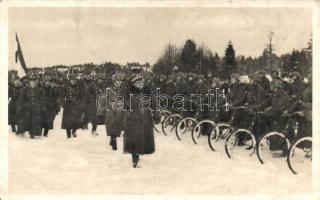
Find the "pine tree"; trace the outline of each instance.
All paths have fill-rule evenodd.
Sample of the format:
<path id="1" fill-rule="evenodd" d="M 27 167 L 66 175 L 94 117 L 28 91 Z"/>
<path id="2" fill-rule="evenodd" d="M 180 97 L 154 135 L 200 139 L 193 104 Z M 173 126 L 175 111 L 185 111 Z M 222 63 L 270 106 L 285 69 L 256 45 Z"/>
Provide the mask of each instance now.
<path id="1" fill-rule="evenodd" d="M 236 60 L 235 51 L 231 42 L 230 40 L 228 43 L 228 45 L 225 51 L 225 57 L 223 58 L 224 64 L 222 71 L 222 77 L 226 79 L 230 77 L 231 73 L 233 73 L 236 69 Z"/>
<path id="2" fill-rule="evenodd" d="M 188 39 L 185 44 L 182 50 L 181 55 L 181 66 L 180 70 L 184 72 L 196 72 L 197 70 L 196 68 L 199 64 L 200 58 L 199 54 L 197 50 L 196 44 L 193 40 L 189 39 Z"/>

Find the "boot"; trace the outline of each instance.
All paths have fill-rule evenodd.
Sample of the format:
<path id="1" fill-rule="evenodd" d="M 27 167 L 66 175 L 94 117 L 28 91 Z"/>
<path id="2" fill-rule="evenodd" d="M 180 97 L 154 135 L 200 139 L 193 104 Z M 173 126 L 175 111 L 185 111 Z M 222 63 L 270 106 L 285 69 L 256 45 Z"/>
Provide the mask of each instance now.
<path id="1" fill-rule="evenodd" d="M 12 132 L 15 133 L 16 131 L 16 125 L 11 125 Z"/>
<path id="2" fill-rule="evenodd" d="M 112 150 L 117 150 L 117 144 L 116 137 L 111 137 L 111 142 Z"/>
<path id="3" fill-rule="evenodd" d="M 66 130 L 67 134 L 67 138 L 71 138 L 71 130 L 69 129 Z"/>
<path id="4" fill-rule="evenodd" d="M 132 157 L 133 167 L 136 168 L 138 167 L 139 155 L 137 154 L 132 154 Z"/>
<path id="5" fill-rule="evenodd" d="M 30 138 L 31 139 L 35 139 L 35 138 L 32 132 L 29 132 Z"/>
<path id="6" fill-rule="evenodd" d="M 73 129 L 72 132 L 71 132 L 73 137 L 77 137 L 76 133 L 76 129 Z"/>
<path id="7" fill-rule="evenodd" d="M 112 150 L 116 151 L 117 149 L 117 145 L 116 141 L 115 141 L 112 146 Z"/>
<path id="8" fill-rule="evenodd" d="M 99 135 L 96 131 L 97 127 L 96 123 L 95 125 L 94 123 L 92 126 L 92 132 L 91 130 L 92 136 L 96 136 Z"/>
<path id="9" fill-rule="evenodd" d="M 43 133 L 44 137 L 47 137 L 48 135 L 48 131 L 50 131 L 46 128 L 45 128 Z"/>

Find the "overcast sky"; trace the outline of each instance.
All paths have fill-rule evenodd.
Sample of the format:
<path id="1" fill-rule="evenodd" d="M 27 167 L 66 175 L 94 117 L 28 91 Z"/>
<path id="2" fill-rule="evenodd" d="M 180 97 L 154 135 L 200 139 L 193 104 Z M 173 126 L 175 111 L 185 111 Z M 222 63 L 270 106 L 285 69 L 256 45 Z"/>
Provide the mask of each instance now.
<path id="1" fill-rule="evenodd" d="M 237 55 L 252 56 L 257 56 L 261 54 L 267 42 L 267 36 L 270 31 L 274 31 L 274 42 L 277 54 L 287 53 L 295 49 L 300 49 L 305 47 L 312 33 L 312 9 L 292 8 L 182 8 L 10 8 L 9 13 L 9 64 L 13 67 L 14 59 L 15 43 L 14 32 L 18 33 L 25 60 L 28 67 L 37 66 L 43 67 L 59 64 L 80 64 L 86 62 L 100 63 L 105 60 L 122 64 L 135 61 L 153 64 L 161 54 L 165 46 L 169 41 L 179 47 L 189 38 L 193 39 L 197 44 L 206 44 L 212 51 L 222 55 L 229 40 L 233 43 Z"/>

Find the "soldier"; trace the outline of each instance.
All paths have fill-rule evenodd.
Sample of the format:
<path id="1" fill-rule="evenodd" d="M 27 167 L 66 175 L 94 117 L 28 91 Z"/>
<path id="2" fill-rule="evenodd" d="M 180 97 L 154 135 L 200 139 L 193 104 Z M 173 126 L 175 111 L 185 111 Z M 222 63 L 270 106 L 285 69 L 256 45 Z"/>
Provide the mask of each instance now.
<path id="1" fill-rule="evenodd" d="M 14 132 L 14 134 L 17 130 L 16 126 L 18 125 L 18 117 L 19 117 L 17 113 L 17 105 L 20 93 L 21 87 L 22 89 L 22 84 L 19 78 L 17 76 L 14 80 L 12 86 L 10 83 L 9 88 L 9 95 L 8 95 L 10 99 L 9 102 L 9 109 L 8 107 L 9 115 L 8 113 L 9 120 L 8 118 L 9 125 L 11 125 L 12 132 Z"/>
<path id="2" fill-rule="evenodd" d="M 299 111 L 303 111 L 303 118 L 299 118 L 298 137 L 307 136 L 311 136 L 312 134 L 312 73 L 309 73 L 308 76 L 308 83 L 307 83 L 302 95 L 302 98 L 298 100 L 291 104 L 290 108 L 286 112 L 291 113 Z"/>
<path id="3" fill-rule="evenodd" d="M 119 110 L 116 110 L 116 108 L 113 100 L 114 100 L 115 95 L 120 94 L 121 94 L 125 86 L 123 85 L 121 76 L 114 73 L 113 72 L 112 77 L 113 83 L 111 87 L 107 88 L 106 92 L 108 100 L 109 108 L 111 110 L 106 110 L 105 115 L 105 120 L 107 136 L 111 137 L 110 138 L 110 143 L 108 143 L 112 146 L 112 150 L 117 150 L 117 137 L 120 137 L 121 133 L 123 129 L 123 111 Z"/>
<path id="4" fill-rule="evenodd" d="M 194 75 L 190 73 L 190 74 L 187 75 L 186 88 L 187 88 L 186 93 L 187 98 L 189 98 L 192 96 L 190 95 L 195 95 L 197 92 L 198 87 L 197 84 L 196 80 L 194 80 Z M 186 109 L 187 107 L 185 114 L 188 117 L 193 117 L 195 116 L 197 112 L 195 108 L 198 107 L 195 104 L 195 102 L 188 99 L 187 99 L 188 101 L 186 103 Z M 194 109 L 189 109 L 192 108 Z"/>
<path id="5" fill-rule="evenodd" d="M 267 73 L 266 71 L 262 70 L 260 71 L 257 72 L 257 73 L 260 77 L 259 76 L 260 82 L 260 83 L 265 92 L 269 93 L 271 89 L 270 84 L 270 82 L 268 78 L 266 77 Z"/>
<path id="6" fill-rule="evenodd" d="M 92 124 L 92 128 L 91 132 L 93 136 L 98 135 L 98 134 L 96 131 L 98 123 L 97 118 L 97 114 L 96 116 L 97 110 L 96 103 L 96 99 L 98 95 L 98 89 L 97 85 L 93 79 L 88 75 L 85 76 L 84 85 L 83 98 L 85 102 L 84 101 L 85 110 L 87 121 L 91 123 Z M 103 84 L 100 82 L 103 82 L 101 77 L 98 76 L 99 84 Z"/>
<path id="7" fill-rule="evenodd" d="M 154 91 L 155 87 L 155 81 L 154 83 L 152 75 L 153 74 L 147 73 L 144 74 L 145 82 L 146 87 L 147 87 Z"/>
<path id="8" fill-rule="evenodd" d="M 269 94 L 265 91 L 261 85 L 261 78 L 258 74 L 254 73 L 250 75 L 250 80 L 247 97 L 246 99 L 246 103 L 249 105 L 250 109 L 259 110 L 263 109 L 266 105 L 268 102 L 268 98 Z"/>
<path id="9" fill-rule="evenodd" d="M 174 94 L 182 94 L 182 95 L 186 94 L 187 90 L 186 83 L 181 74 L 177 74 L 175 78 L 175 90 Z"/>
<path id="10" fill-rule="evenodd" d="M 271 78 L 274 79 L 281 79 L 280 75 L 279 70 L 274 68 L 274 69 L 271 70 Z"/>
<path id="11" fill-rule="evenodd" d="M 211 86 L 212 85 L 212 81 L 213 77 L 212 72 L 208 72 L 206 79 L 206 82 L 208 86 Z"/>
<path id="12" fill-rule="evenodd" d="M 134 168 L 138 167 L 139 156 L 145 154 L 150 154 L 154 153 L 155 149 L 155 145 L 153 129 L 153 123 L 160 123 L 160 116 L 158 111 L 153 107 L 153 113 L 148 109 L 145 110 L 140 108 L 140 104 L 139 95 L 143 94 L 148 95 L 153 101 L 152 105 L 154 106 L 154 97 L 151 90 L 144 87 L 144 81 L 142 77 L 136 76 L 131 81 L 129 90 L 126 95 L 126 99 L 128 100 L 131 93 L 133 97 L 130 102 L 130 109 L 126 109 L 128 110 L 125 115 L 125 121 L 124 144 L 124 152 L 132 154 L 132 162 Z"/>
<path id="13" fill-rule="evenodd" d="M 171 76 L 170 75 L 166 81 L 165 80 L 164 86 L 161 91 L 161 93 L 167 95 L 169 97 L 168 104 L 168 110 L 171 111 L 172 111 L 173 97 L 176 93 L 176 85 L 173 80 L 173 77 Z"/>
<path id="14" fill-rule="evenodd" d="M 37 78 L 33 76 L 28 77 L 29 82 L 28 86 L 23 88 L 21 91 L 18 102 L 18 115 L 20 116 L 18 124 L 18 134 L 24 134 L 25 131 L 28 131 L 31 139 L 33 139 L 37 136 L 41 136 L 42 130 L 42 119 L 43 121 L 42 114 L 45 112 L 43 102 L 44 102 L 43 98 L 43 94 L 42 90 L 38 84 Z"/>
<path id="15" fill-rule="evenodd" d="M 285 91 L 283 89 L 283 85 L 281 80 L 274 79 L 272 82 L 272 92 L 269 103 L 268 107 L 264 110 L 264 114 L 267 118 L 268 126 L 271 130 L 279 130 L 281 127 L 279 122 L 281 121 L 281 116 L 284 111 L 288 108 L 289 102 L 289 98 Z"/>
<path id="16" fill-rule="evenodd" d="M 217 101 L 215 101 L 214 100 L 213 105 L 209 105 L 212 107 L 216 107 L 213 109 L 211 107 L 211 111 L 209 113 L 209 117 L 215 121 L 220 122 L 228 122 L 230 117 L 229 112 L 226 112 L 226 110 L 224 106 L 225 104 L 226 103 L 224 98 L 221 97 L 225 95 L 225 94 L 223 90 L 221 89 L 221 85 L 224 83 L 218 78 L 213 78 L 212 81 L 212 83 L 210 87 L 211 91 L 214 93 L 214 97 L 217 98 Z"/>
<path id="17" fill-rule="evenodd" d="M 63 110 L 62 125 L 62 129 L 66 129 L 67 137 L 67 138 L 71 138 L 71 135 L 76 138 L 76 133 L 77 129 L 81 128 L 81 119 L 83 111 L 82 105 L 80 102 L 81 96 L 81 92 L 75 76 L 71 75 L 70 77 L 69 75 L 70 81 L 66 84 L 64 89 Z"/>
<path id="18" fill-rule="evenodd" d="M 202 76 L 198 76 L 196 82 L 196 88 L 195 95 L 197 95 L 194 100 L 196 104 L 197 116 L 197 117 L 200 120 L 209 118 L 209 107 L 208 102 L 209 104 L 208 98 L 208 94 L 209 88 L 207 84 L 205 82 L 203 77 Z M 205 135 L 208 134 L 210 130 L 208 124 L 205 124 L 201 133 Z"/>
<path id="19" fill-rule="evenodd" d="M 285 91 L 283 89 L 283 85 L 281 80 L 275 79 L 274 79 L 271 84 L 272 93 L 271 95 L 268 107 L 264 110 L 264 119 L 266 120 L 263 120 L 266 125 L 267 129 L 267 131 L 280 131 L 282 130 L 284 125 L 282 115 L 288 107 L 289 103 L 289 98 Z M 274 142 L 278 140 L 276 137 L 275 138 L 271 138 L 269 139 L 270 145 L 270 150 L 278 150 L 279 146 L 278 145 L 274 145 L 275 143 Z M 283 156 L 287 155 L 287 150 L 288 148 L 285 143 L 281 147 L 283 151 L 282 157 Z M 291 131 L 289 131 L 288 137 L 290 138 L 292 134 L 291 135 Z"/>
<path id="20" fill-rule="evenodd" d="M 95 104 L 95 108 L 92 107 L 96 115 L 92 123 L 93 123 L 92 131 L 96 131 L 97 125 L 104 125 L 105 123 L 105 116 L 103 112 L 99 112 L 99 110 L 97 108 L 96 101 Z M 98 74 L 97 78 L 95 90 L 96 98 L 100 95 L 104 94 L 105 90 L 107 87 L 104 76 L 103 74 L 99 75 Z"/>
<path id="21" fill-rule="evenodd" d="M 261 85 L 261 78 L 258 74 L 254 73 L 250 75 L 250 81 L 247 94 L 246 103 L 250 109 L 258 111 L 262 111 L 263 110 L 268 106 L 269 102 L 269 96 L 270 94 L 265 91 Z M 262 134 L 268 129 L 265 125 L 267 124 L 263 123 L 264 119 L 260 119 L 259 115 L 258 118 L 255 122 L 255 125 L 253 129 L 253 132 L 256 137 L 256 138 L 260 138 L 261 134 Z M 249 125 L 252 119 L 252 117 L 248 112 L 245 112 L 242 118 L 248 122 L 247 126 L 248 125 Z"/>
<path id="22" fill-rule="evenodd" d="M 78 85 L 79 88 L 81 92 L 81 97 L 79 103 L 80 103 L 82 108 L 83 108 L 83 112 L 81 114 L 81 126 L 80 124 L 81 129 L 88 129 L 89 118 L 88 113 L 88 105 L 90 101 L 94 95 L 91 95 L 91 91 L 90 86 L 91 81 L 81 74 L 78 73 L 77 77 Z"/>
<path id="23" fill-rule="evenodd" d="M 53 129 L 53 124 L 55 117 L 58 113 L 60 110 L 60 108 L 58 102 L 58 94 L 56 88 L 54 88 L 53 84 L 52 84 L 49 76 L 45 76 L 44 79 L 43 91 L 44 109 L 45 112 L 43 114 L 43 136 L 47 137 L 50 129 Z"/>
<path id="24" fill-rule="evenodd" d="M 234 73 L 232 74 L 231 75 L 231 82 L 229 96 L 232 108 L 233 107 L 243 106 L 245 104 L 247 95 L 246 86 L 242 83 L 240 83 L 240 78 L 239 74 Z M 242 117 L 245 115 L 243 110 L 239 109 L 240 110 L 234 110 L 232 113 L 232 122 L 235 127 L 246 127 L 248 123 L 245 118 Z"/>
<path id="25" fill-rule="evenodd" d="M 290 84 L 288 88 L 288 94 L 292 96 L 293 98 L 300 99 L 302 98 L 303 92 L 305 88 L 305 85 L 303 81 L 299 72 L 293 72 L 292 77 L 293 83 Z"/>
<path id="26" fill-rule="evenodd" d="M 159 81 L 155 86 L 156 88 L 160 88 L 162 92 L 163 90 L 163 89 L 165 86 L 166 76 L 164 75 L 160 75 L 159 77 Z"/>

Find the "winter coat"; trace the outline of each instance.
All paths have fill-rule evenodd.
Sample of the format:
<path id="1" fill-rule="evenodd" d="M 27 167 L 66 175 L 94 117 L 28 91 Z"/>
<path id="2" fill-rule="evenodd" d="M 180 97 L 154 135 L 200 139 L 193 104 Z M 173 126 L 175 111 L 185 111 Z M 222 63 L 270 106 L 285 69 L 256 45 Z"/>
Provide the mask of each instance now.
<path id="1" fill-rule="evenodd" d="M 62 129 L 76 129 L 81 128 L 82 123 L 84 119 L 83 112 L 84 110 L 81 98 L 81 92 L 79 87 L 76 83 L 75 85 L 68 85 L 65 87 L 64 94 L 63 112 L 62 123 Z"/>
<path id="2" fill-rule="evenodd" d="M 35 136 L 40 136 L 42 132 L 43 114 L 45 112 L 43 94 L 42 88 L 38 86 L 34 88 L 28 87 L 24 87 L 21 91 L 18 102 L 17 112 L 19 116 L 18 127 L 18 133 L 22 133 L 26 131 L 32 132 L 30 133 Z"/>
<path id="3" fill-rule="evenodd" d="M 312 85 L 308 85 L 303 92 L 302 97 L 304 113 L 305 118 L 309 121 L 312 122 Z"/>
<path id="4" fill-rule="evenodd" d="M 246 88 L 244 84 L 240 83 L 235 83 L 230 85 L 229 97 L 232 105 L 234 106 L 232 107 L 237 107 L 243 105 L 245 102 L 247 94 Z"/>
<path id="5" fill-rule="evenodd" d="M 21 87 L 10 86 L 9 89 L 9 95 L 8 95 L 11 99 L 8 106 L 8 124 L 11 125 L 17 125 L 18 123 L 18 119 L 19 115 L 17 113 L 17 105 L 20 93 Z"/>
<path id="6" fill-rule="evenodd" d="M 128 110 L 125 114 L 125 120 L 124 143 L 124 153 L 147 154 L 152 154 L 155 150 L 155 145 L 153 127 L 153 123 L 159 123 L 160 119 L 159 112 L 157 111 L 144 110 L 139 108 L 140 101 L 138 96 L 134 95 L 130 102 L 131 106 L 127 106 Z M 145 90 L 141 91 L 137 89 L 132 86 L 129 91 L 130 93 L 135 94 L 146 94 L 150 95 L 151 99 L 154 99 L 154 96 L 149 91 Z M 129 99 L 128 96 L 127 94 L 127 99 Z"/>
<path id="7" fill-rule="evenodd" d="M 305 88 L 305 85 L 303 81 L 298 79 L 296 80 L 292 83 L 289 85 L 289 89 L 288 94 L 290 95 L 294 95 L 298 98 L 301 99 Z"/>
<path id="8" fill-rule="evenodd" d="M 58 103 L 58 95 L 56 89 L 50 86 L 43 86 L 43 92 L 44 108 L 45 112 L 43 114 L 43 127 L 49 129 L 53 129 L 53 124 L 55 117 L 58 113 L 60 110 Z"/>
<path id="9" fill-rule="evenodd" d="M 264 90 L 260 84 L 256 84 L 249 86 L 249 87 L 247 95 L 246 102 L 249 106 L 250 108 L 255 109 L 262 110 L 267 107 L 267 105 L 269 101 L 269 94 Z"/>
<path id="10" fill-rule="evenodd" d="M 107 136 L 114 136 L 119 137 L 121 134 L 122 129 L 123 131 L 124 125 L 124 113 L 123 109 L 114 109 L 117 107 L 113 107 L 114 102 L 113 99 L 117 94 L 120 95 L 122 94 L 122 89 L 124 89 L 120 86 L 117 87 L 114 85 L 111 86 L 113 87 L 107 88 L 106 93 L 108 96 L 108 101 L 107 103 L 109 104 L 108 108 L 105 112 L 105 121 L 107 133 Z"/>
<path id="11" fill-rule="evenodd" d="M 235 83 L 230 85 L 230 89 L 229 94 L 230 101 L 233 107 L 236 107 L 244 105 L 247 95 L 246 87 L 244 84 L 240 83 Z M 238 127 L 245 128 L 249 126 L 250 122 L 248 119 L 250 119 L 250 116 L 242 109 L 237 109 L 232 111 L 233 122 L 232 120 L 233 126 Z"/>
<path id="12" fill-rule="evenodd" d="M 270 95 L 269 107 L 264 111 L 264 115 L 266 119 L 266 123 L 265 123 L 269 131 L 274 130 L 282 130 L 285 124 L 285 121 L 282 116 L 282 113 L 288 108 L 289 104 L 289 98 L 285 91 L 284 90 L 279 88 L 277 91 L 273 92 L 271 96 Z"/>
<path id="13" fill-rule="evenodd" d="M 289 104 L 289 98 L 285 91 L 283 89 L 279 89 L 271 95 L 270 107 L 267 109 L 266 110 L 264 114 L 267 116 L 280 115 L 288 108 Z"/>
<path id="14" fill-rule="evenodd" d="M 85 82 L 84 87 L 84 95 L 83 95 L 85 111 L 88 122 L 90 122 L 93 124 L 104 124 L 104 120 L 102 121 L 97 118 L 97 109 L 96 100 L 97 96 L 103 93 L 104 89 L 105 88 L 98 87 L 98 85 L 93 81 L 87 81 L 89 82 Z"/>
<path id="15" fill-rule="evenodd" d="M 106 87 L 106 84 L 102 83 L 103 84 L 97 84 L 95 88 L 96 90 L 95 95 L 96 93 L 95 102 L 95 108 L 91 110 L 90 111 L 93 119 L 96 119 L 92 122 L 95 124 L 100 125 L 104 125 L 105 123 L 105 115 L 104 113 L 100 113 L 97 107 L 97 100 L 98 96 L 103 95 L 105 91 Z"/>

